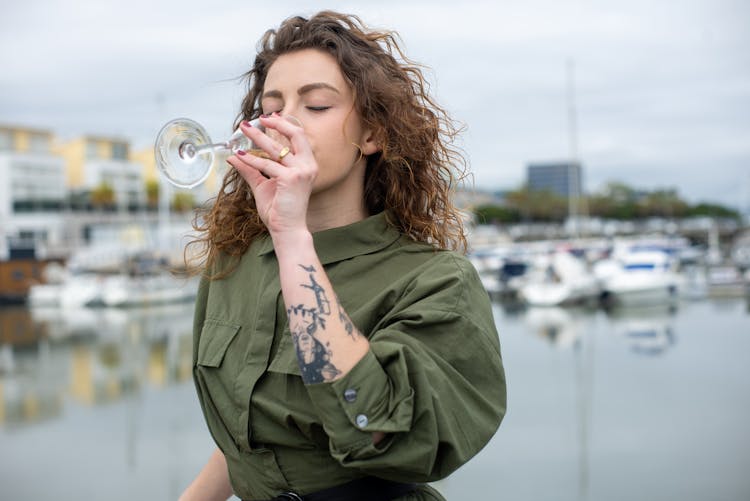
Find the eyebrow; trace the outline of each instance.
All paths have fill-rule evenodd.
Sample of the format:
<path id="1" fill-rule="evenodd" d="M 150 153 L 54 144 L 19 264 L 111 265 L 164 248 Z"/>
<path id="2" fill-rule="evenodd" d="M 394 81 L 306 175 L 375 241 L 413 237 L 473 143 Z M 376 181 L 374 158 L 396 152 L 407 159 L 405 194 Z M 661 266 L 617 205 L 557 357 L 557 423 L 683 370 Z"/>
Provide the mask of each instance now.
<path id="1" fill-rule="evenodd" d="M 327 89 L 332 91 L 338 94 L 340 94 L 339 90 L 333 86 L 327 83 L 323 82 L 317 82 L 313 83 L 307 84 L 299 88 L 297 92 L 300 96 L 317 89 Z M 263 93 L 262 98 L 276 98 L 280 99 L 283 97 L 281 92 L 277 90 L 270 90 Z"/>

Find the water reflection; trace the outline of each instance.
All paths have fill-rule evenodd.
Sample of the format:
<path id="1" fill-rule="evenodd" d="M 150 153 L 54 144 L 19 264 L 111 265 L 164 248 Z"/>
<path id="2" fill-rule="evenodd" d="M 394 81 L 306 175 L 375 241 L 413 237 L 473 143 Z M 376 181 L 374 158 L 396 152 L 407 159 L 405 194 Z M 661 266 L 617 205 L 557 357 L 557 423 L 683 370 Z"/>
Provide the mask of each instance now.
<path id="1" fill-rule="evenodd" d="M 591 452 L 592 404 L 596 350 L 596 333 L 591 323 L 597 314 L 597 310 L 582 308 L 538 307 L 528 307 L 523 309 L 511 309 L 511 315 L 518 316 L 522 323 L 527 335 L 531 335 L 562 351 L 571 350 L 573 357 L 569 375 L 572 383 L 573 411 L 573 427 L 575 438 L 573 449 L 569 451 L 571 464 L 577 464 L 576 499 L 583 501 L 589 499 L 591 462 L 590 457 Z M 507 318 L 508 309 L 503 308 Z"/>
<path id="2" fill-rule="evenodd" d="M 676 339 L 675 330 L 673 325 L 677 310 L 676 306 L 664 305 L 648 307 L 621 309 L 616 309 L 608 312 L 609 322 L 615 335 L 620 337 L 629 347 L 632 352 L 642 355 L 653 356 L 661 355 L 676 345 Z"/>
<path id="3" fill-rule="evenodd" d="M 124 310 L 82 308 L 78 310 L 13 308 L 0 311 L 0 425 L 11 426 L 53 419 L 63 413 L 68 400 L 87 406 L 106 404 L 138 392 L 144 385 L 163 386 L 191 378 L 191 349 L 192 303 L 166 306 Z"/>
<path id="4" fill-rule="evenodd" d="M 511 310 L 511 315 L 522 317 L 528 332 L 559 348 L 571 348 L 580 349 L 585 332 L 592 329 L 591 320 L 601 313 L 605 315 L 608 326 L 607 332 L 622 340 L 632 353 L 650 356 L 661 355 L 675 345 L 676 339 L 674 324 L 678 308 L 673 305 L 658 305 L 650 307 L 633 307 L 612 309 L 607 311 L 578 308 L 544 307 L 532 307 Z M 507 316 L 509 310 L 503 309 Z"/>
<path id="5" fill-rule="evenodd" d="M 748 483 L 742 473 L 750 464 L 750 443 L 745 432 L 750 408 L 749 383 L 750 319 L 743 299 L 680 302 L 677 310 L 666 308 L 633 309 L 535 308 L 494 304 L 508 378 L 509 412 L 497 435 L 475 459 L 438 485 L 447 499 L 496 499 L 499 491 L 511 499 L 574 501 L 608 499 L 748 499 Z M 77 311 L 0 309 L 0 499 L 88 499 L 104 492 L 111 501 L 135 499 L 176 499 L 214 449 L 190 382 L 192 306 L 188 304 L 148 310 L 88 309 Z M 29 472 L 41 473 L 46 482 L 28 482 Z M 84 469 L 91 473 L 84 482 L 71 482 Z"/>
<path id="6" fill-rule="evenodd" d="M 676 306 L 660 306 L 635 308 L 631 307 L 607 310 L 584 308 L 532 307 L 521 309 L 503 309 L 505 319 L 518 318 L 526 335 L 541 340 L 559 350 L 571 352 L 569 375 L 571 386 L 572 407 L 571 438 L 575 437 L 569 450 L 571 463 L 577 465 L 576 491 L 575 499 L 586 500 L 591 498 L 592 444 L 594 425 L 600 425 L 594 418 L 594 388 L 597 380 L 596 373 L 597 360 L 602 356 L 600 345 L 611 345 L 624 356 L 661 356 L 676 345 L 674 322 L 677 311 Z"/>
<path id="7" fill-rule="evenodd" d="M 581 336 L 582 323 L 577 316 L 577 312 L 557 307 L 531 307 L 526 310 L 524 317 L 525 322 L 528 327 L 530 332 L 540 337 L 551 344 L 561 348 L 566 348 L 575 345 L 579 340 Z"/>
<path id="8" fill-rule="evenodd" d="M 0 311 L 0 424 L 6 426 L 52 419 L 64 412 L 67 399 L 88 406 L 109 403 L 138 392 L 145 385 L 161 386 L 188 380 L 191 375 L 191 353 L 192 303 L 138 309 L 84 308 L 75 309 L 43 308 L 39 309 L 7 308 Z M 503 307 L 504 316 L 521 319 L 527 332 L 560 349 L 574 349 L 578 354 L 578 364 L 593 365 L 593 347 L 587 350 L 585 344 L 593 343 L 595 336 L 590 335 L 592 318 L 600 314 L 602 310 L 565 309 L 557 307 L 517 308 Z M 674 326 L 675 308 L 612 309 L 606 313 L 607 330 L 634 354 L 649 356 L 661 355 L 677 344 Z"/>

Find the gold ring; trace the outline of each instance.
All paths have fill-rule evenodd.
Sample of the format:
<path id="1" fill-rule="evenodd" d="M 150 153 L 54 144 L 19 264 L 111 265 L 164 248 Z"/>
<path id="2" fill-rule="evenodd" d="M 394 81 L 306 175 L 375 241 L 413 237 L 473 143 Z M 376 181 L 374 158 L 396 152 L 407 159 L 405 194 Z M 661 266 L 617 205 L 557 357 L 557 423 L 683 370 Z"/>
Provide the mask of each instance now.
<path id="1" fill-rule="evenodd" d="M 280 161 L 290 152 L 290 148 L 288 146 L 284 146 L 286 147 L 283 147 L 278 156 L 278 160 Z"/>

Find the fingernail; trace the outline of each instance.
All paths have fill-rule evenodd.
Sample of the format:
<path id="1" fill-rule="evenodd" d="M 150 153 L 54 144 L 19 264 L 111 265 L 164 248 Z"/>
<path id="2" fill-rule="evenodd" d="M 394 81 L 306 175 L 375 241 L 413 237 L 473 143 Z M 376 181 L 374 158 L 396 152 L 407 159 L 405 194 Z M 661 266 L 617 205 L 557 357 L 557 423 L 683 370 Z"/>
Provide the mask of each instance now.
<path id="1" fill-rule="evenodd" d="M 249 121 L 245 120 L 241 122 L 241 126 L 242 125 L 246 127 L 252 127 L 252 125 Z"/>
<path id="2" fill-rule="evenodd" d="M 272 115 L 266 114 L 261 114 L 260 117 L 263 118 L 268 118 Z"/>
<path id="3" fill-rule="evenodd" d="M 246 155 L 246 152 L 244 150 L 240 149 L 239 148 L 236 152 L 236 154 L 242 156 Z"/>

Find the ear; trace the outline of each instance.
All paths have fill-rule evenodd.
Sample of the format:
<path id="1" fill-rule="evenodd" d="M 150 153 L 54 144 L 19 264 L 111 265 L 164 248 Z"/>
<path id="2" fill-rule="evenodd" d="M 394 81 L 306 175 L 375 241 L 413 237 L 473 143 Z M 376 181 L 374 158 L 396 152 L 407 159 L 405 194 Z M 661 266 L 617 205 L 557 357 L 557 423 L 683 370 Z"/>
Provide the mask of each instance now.
<path id="1" fill-rule="evenodd" d="M 361 151 L 363 155 L 367 156 L 382 150 L 379 134 L 376 134 L 373 130 L 368 129 L 363 132 L 362 137 L 363 140 L 360 143 Z"/>

